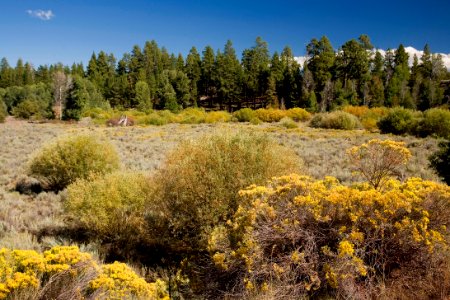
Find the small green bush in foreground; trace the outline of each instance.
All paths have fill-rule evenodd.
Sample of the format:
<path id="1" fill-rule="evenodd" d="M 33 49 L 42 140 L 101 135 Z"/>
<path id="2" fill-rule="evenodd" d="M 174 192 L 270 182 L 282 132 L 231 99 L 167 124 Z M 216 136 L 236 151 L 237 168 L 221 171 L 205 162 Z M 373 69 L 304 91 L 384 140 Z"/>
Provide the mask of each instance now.
<path id="1" fill-rule="evenodd" d="M 87 178 L 91 173 L 105 174 L 119 169 L 119 158 L 117 153 L 113 146 L 109 143 L 88 135 L 80 135 L 60 139 L 43 147 L 30 159 L 28 167 L 28 175 L 34 177 L 40 181 L 45 189 L 57 191 L 61 190 L 74 181 L 81 178 Z"/>

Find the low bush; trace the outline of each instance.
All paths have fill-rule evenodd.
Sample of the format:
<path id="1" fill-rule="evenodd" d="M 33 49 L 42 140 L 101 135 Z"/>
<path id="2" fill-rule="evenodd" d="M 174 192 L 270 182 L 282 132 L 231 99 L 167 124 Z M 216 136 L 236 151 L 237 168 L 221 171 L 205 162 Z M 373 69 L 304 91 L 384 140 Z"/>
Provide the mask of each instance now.
<path id="1" fill-rule="evenodd" d="M 288 117 L 285 117 L 279 121 L 279 125 L 288 129 L 297 128 L 298 128 L 298 124 L 295 121 Z"/>
<path id="2" fill-rule="evenodd" d="M 361 124 L 358 119 L 358 118 L 353 115 L 343 111 L 335 111 L 328 113 L 321 113 L 314 115 L 310 122 L 310 126 L 315 128 L 338 129 L 347 130 L 351 130 L 361 128 Z"/>
<path id="3" fill-rule="evenodd" d="M 152 113 L 138 119 L 137 123 L 141 125 L 156 125 L 158 126 L 168 124 L 169 122 L 168 118 L 165 117 L 160 114 L 161 113 L 156 112 L 152 112 Z"/>
<path id="4" fill-rule="evenodd" d="M 31 250 L 10 250 L 4 248 L 0 250 L 0 299 L 126 299 L 169 299 L 164 282 L 158 279 L 154 282 L 148 283 L 134 272 L 131 268 L 124 264 L 116 262 L 112 264 L 100 265 L 87 253 L 80 252 L 76 246 L 57 246 L 41 254 Z"/>
<path id="5" fill-rule="evenodd" d="M 273 142 L 263 135 L 241 132 L 237 134 L 232 134 L 228 132 L 221 132 L 214 135 L 208 135 L 195 141 L 184 142 L 175 150 L 168 155 L 166 163 L 156 174 L 152 184 L 156 188 L 149 205 L 147 219 L 151 231 L 150 236 L 172 249 L 189 251 L 201 249 L 205 249 L 207 237 L 211 228 L 217 224 L 226 221 L 234 212 L 238 205 L 237 191 L 253 183 L 260 183 L 273 176 L 300 169 L 300 161 L 293 151 Z"/>
<path id="6" fill-rule="evenodd" d="M 101 108 L 96 107 L 94 108 L 90 108 L 86 110 L 83 111 L 82 116 L 83 117 L 89 117 L 95 119 L 99 119 L 106 120 L 112 118 L 114 112 L 111 110 L 105 110 Z"/>
<path id="7" fill-rule="evenodd" d="M 254 125 L 258 125 L 262 124 L 262 122 L 259 118 L 255 117 L 253 117 L 250 121 L 251 124 Z"/>
<path id="8" fill-rule="evenodd" d="M 384 107 L 379 107 L 369 108 L 366 106 L 345 106 L 342 110 L 355 116 L 359 119 L 363 127 L 368 130 L 372 131 L 378 129 L 377 122 L 388 113 L 388 109 Z"/>
<path id="9" fill-rule="evenodd" d="M 229 122 L 231 120 L 232 116 L 231 114 L 225 111 L 212 111 L 207 113 L 205 120 L 206 123 Z"/>
<path id="10" fill-rule="evenodd" d="M 450 186 L 450 141 L 443 141 L 439 143 L 439 150 L 430 157 L 430 165 L 443 180 Z"/>
<path id="11" fill-rule="evenodd" d="M 48 111 L 47 112 L 47 107 L 42 106 L 42 103 L 37 101 L 30 100 L 26 100 L 20 103 L 12 109 L 12 115 L 13 115 L 18 118 L 27 119 L 41 119 L 50 117 L 50 115 Z"/>
<path id="12" fill-rule="evenodd" d="M 450 285 L 447 279 L 450 274 L 448 255 L 449 232 L 447 228 L 450 211 L 450 187 L 445 185 L 414 178 L 401 182 L 394 180 L 388 182 L 385 190 L 379 191 L 367 184 L 352 186 L 340 185 L 336 179 L 328 177 L 323 180 L 315 180 L 307 176 L 291 175 L 272 179 L 264 186 L 253 186 L 239 192 L 241 205 L 228 223 L 214 229 L 209 240 L 209 250 L 218 269 L 215 274 L 219 282 L 229 281 L 219 287 L 225 295 L 229 293 L 238 298 L 266 299 L 271 294 L 283 299 L 324 298 L 370 299 L 379 297 L 381 293 L 393 297 L 421 299 L 438 298 L 449 295 Z"/>
<path id="13" fill-rule="evenodd" d="M 370 109 L 366 106 L 355 106 L 347 105 L 342 108 L 342 111 L 344 111 L 353 115 L 359 118 L 360 119 L 364 116 L 368 114 L 369 110 Z"/>
<path id="14" fill-rule="evenodd" d="M 282 118 L 286 116 L 286 111 L 284 110 L 270 108 L 266 109 L 262 108 L 261 109 L 257 109 L 255 112 L 255 116 L 264 122 L 269 122 L 269 123 L 273 122 L 277 122 L 281 120 Z"/>
<path id="15" fill-rule="evenodd" d="M 304 109 L 300 108 L 291 108 L 286 111 L 286 116 L 292 119 L 297 122 L 302 121 L 307 121 L 311 119 L 311 113 L 310 113 Z"/>
<path id="16" fill-rule="evenodd" d="M 97 240 L 117 239 L 121 238 L 130 242 L 141 230 L 140 226 L 145 207 L 146 200 L 150 191 L 150 187 L 147 177 L 139 173 L 119 172 L 103 175 L 93 175 L 85 179 L 79 179 L 67 187 L 67 198 L 64 204 L 65 211 L 69 219 L 71 224 L 81 228 L 95 236 Z"/>
<path id="17" fill-rule="evenodd" d="M 249 122 L 254 118 L 256 117 L 255 111 L 249 108 L 244 108 L 239 110 L 238 110 L 233 113 L 233 117 L 234 117 L 240 122 Z"/>
<path id="18" fill-rule="evenodd" d="M 412 110 L 401 108 L 395 108 L 390 110 L 388 114 L 377 122 L 377 125 L 381 132 L 382 133 L 390 133 L 398 135 L 409 133 L 415 128 L 417 121 Z"/>
<path id="19" fill-rule="evenodd" d="M 446 109 L 433 108 L 428 110 L 424 112 L 423 117 L 419 122 L 416 130 L 416 134 L 422 137 L 425 137 L 431 135 L 444 138 L 450 139 L 450 111 Z"/>
<path id="20" fill-rule="evenodd" d="M 119 168 L 119 160 L 117 152 L 112 145 L 93 136 L 85 135 L 80 135 L 62 138 L 46 145 L 32 156 L 28 164 L 28 175 L 37 179 L 41 182 L 43 187 L 48 190 L 58 191 L 63 189 L 68 185 L 78 179 L 82 178 L 86 178 L 93 173 L 104 174 L 109 173 Z"/>
<path id="21" fill-rule="evenodd" d="M 188 108 L 181 111 L 181 112 L 176 115 L 176 123 L 187 124 L 197 124 L 204 123 L 207 115 L 204 109 L 198 108 Z"/>

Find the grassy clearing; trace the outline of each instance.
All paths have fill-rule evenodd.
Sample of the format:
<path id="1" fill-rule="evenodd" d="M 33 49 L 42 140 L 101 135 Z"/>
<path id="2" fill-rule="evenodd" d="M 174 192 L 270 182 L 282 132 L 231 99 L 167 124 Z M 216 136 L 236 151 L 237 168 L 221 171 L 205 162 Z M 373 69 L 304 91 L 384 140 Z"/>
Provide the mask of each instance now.
<path id="1" fill-rule="evenodd" d="M 246 130 L 266 133 L 280 144 L 293 149 L 303 161 L 305 173 L 315 178 L 322 178 L 329 175 L 337 178 L 344 184 L 362 179 L 352 176 L 345 153 L 346 149 L 363 143 L 375 138 L 403 141 L 412 153 L 411 161 L 401 170 L 401 179 L 413 176 L 438 181 L 438 178 L 428 166 L 428 156 L 437 150 L 437 140 L 430 138 L 420 138 L 385 135 L 359 130 L 346 131 L 309 128 L 306 123 L 298 123 L 298 127 L 290 129 L 275 123 L 264 123 L 257 125 L 246 123 L 182 124 L 169 124 L 161 126 L 135 127 L 100 127 L 77 124 L 34 124 L 8 119 L 6 123 L 0 125 L 0 135 L 2 143 L 0 158 L 0 204 L 2 208 L 0 215 L 0 247 L 10 247 L 26 249 L 38 249 L 45 245 L 34 240 L 31 233 L 49 224 L 61 224 L 61 198 L 65 194 L 42 193 L 37 196 L 22 195 L 11 190 L 15 182 L 26 175 L 26 163 L 33 152 L 54 138 L 66 135 L 91 133 L 102 136 L 113 144 L 118 151 L 124 170 L 152 172 L 160 168 L 168 153 L 183 141 L 194 140 L 205 134 L 225 129 L 231 132 Z M 62 243 L 60 241 L 44 241 L 48 244 Z"/>

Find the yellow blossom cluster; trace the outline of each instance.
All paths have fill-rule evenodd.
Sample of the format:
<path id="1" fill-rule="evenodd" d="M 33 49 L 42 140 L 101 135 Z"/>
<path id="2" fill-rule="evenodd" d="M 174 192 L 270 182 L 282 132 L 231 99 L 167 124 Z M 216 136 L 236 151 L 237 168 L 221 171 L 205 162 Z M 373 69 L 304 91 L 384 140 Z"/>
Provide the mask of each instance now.
<path id="1" fill-rule="evenodd" d="M 381 190 L 366 182 L 350 186 L 341 185 L 335 178 L 329 177 L 322 180 L 315 180 L 310 177 L 293 174 L 272 179 L 266 186 L 252 186 L 238 193 L 243 199 L 234 217 L 224 226 L 214 228 L 209 240 L 209 249 L 217 266 L 228 272 L 242 271 L 245 277 L 243 288 L 262 291 L 275 280 L 282 281 L 285 287 L 292 285 L 297 291 L 301 286 L 306 294 L 311 290 L 329 287 L 337 288 L 343 280 L 357 280 L 368 276 L 389 275 L 382 273 L 400 265 L 408 266 L 408 260 L 413 258 L 416 264 L 425 266 L 430 258 L 446 251 L 449 237 L 446 225 L 450 216 L 450 186 L 415 178 L 402 182 L 392 179 L 387 180 Z M 382 143 L 393 148 L 402 146 L 387 141 Z"/>
<path id="2" fill-rule="evenodd" d="M 164 282 L 160 280 L 152 283 L 148 283 L 131 270 L 127 265 L 120 263 L 98 265 L 88 253 L 83 253 L 75 246 L 56 246 L 41 254 L 32 250 L 11 250 L 4 248 L 0 249 L 0 299 L 16 298 L 20 295 L 34 295 L 48 283 L 57 279 L 59 273 L 70 270 L 72 280 L 77 280 L 77 277 L 85 275 L 87 270 L 91 271 L 94 277 L 84 289 L 86 296 L 94 293 L 98 290 L 102 295 L 102 299 L 123 299 L 127 298 L 140 299 L 168 299 Z"/>
<path id="3" fill-rule="evenodd" d="M 140 277 L 129 267 L 123 263 L 115 262 L 112 264 L 103 265 L 97 278 L 91 281 L 89 284 L 90 289 L 94 291 L 100 291 L 100 298 L 105 299 L 133 299 L 137 298 L 146 299 L 169 299 L 168 295 L 165 292 L 165 284 L 163 281 L 159 280 L 153 283 L 147 283 L 144 279 Z"/>

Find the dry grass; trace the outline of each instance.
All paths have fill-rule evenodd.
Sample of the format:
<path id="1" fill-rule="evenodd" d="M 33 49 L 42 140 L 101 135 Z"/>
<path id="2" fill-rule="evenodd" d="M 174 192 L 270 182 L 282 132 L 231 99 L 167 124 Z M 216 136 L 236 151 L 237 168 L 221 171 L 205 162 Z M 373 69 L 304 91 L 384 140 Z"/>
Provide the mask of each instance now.
<path id="1" fill-rule="evenodd" d="M 402 169 L 402 178 L 414 176 L 437 181 L 437 177 L 428 166 L 428 156 L 437 149 L 437 140 L 430 138 L 422 139 L 418 138 L 383 135 L 362 130 L 349 131 L 317 129 L 310 128 L 303 123 L 298 123 L 299 128 L 287 129 L 275 124 L 264 123 L 259 125 L 236 123 L 190 124 L 170 124 L 162 126 L 109 128 L 102 126 L 97 127 L 86 124 L 63 124 L 59 123 L 33 124 L 8 118 L 7 122 L 0 125 L 1 150 L 0 155 L 0 222 L 0 248 L 4 246 L 27 249 L 37 249 L 42 246 L 33 239 L 31 233 L 47 225 L 61 225 L 61 195 L 43 193 L 37 196 L 29 196 L 10 191 L 17 180 L 25 175 L 25 167 L 31 153 L 50 140 L 63 135 L 78 133 L 94 133 L 106 137 L 117 149 L 124 169 L 151 172 L 162 166 L 168 152 L 182 141 L 193 140 L 209 132 L 225 128 L 231 132 L 245 129 L 267 133 L 279 143 L 292 148 L 302 158 L 305 172 L 316 178 L 321 178 L 327 175 L 333 176 L 346 183 L 360 179 L 352 176 L 345 153 L 346 149 L 364 143 L 371 139 L 391 139 L 404 142 L 412 153 L 412 158 L 406 167 Z"/>

